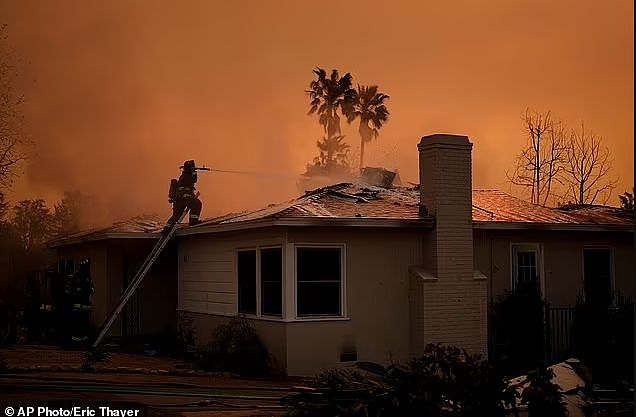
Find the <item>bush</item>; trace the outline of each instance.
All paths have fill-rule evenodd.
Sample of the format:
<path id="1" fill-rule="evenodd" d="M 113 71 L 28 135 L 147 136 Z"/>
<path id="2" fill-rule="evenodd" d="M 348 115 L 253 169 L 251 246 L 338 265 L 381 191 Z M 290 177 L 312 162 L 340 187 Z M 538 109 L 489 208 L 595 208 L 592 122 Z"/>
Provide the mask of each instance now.
<path id="1" fill-rule="evenodd" d="M 93 366 L 97 363 L 103 363 L 109 361 L 111 357 L 110 353 L 105 350 L 98 348 L 94 348 L 84 353 L 84 360 L 81 366 L 81 370 L 87 372 L 95 372 L 95 367 Z"/>
<path id="2" fill-rule="evenodd" d="M 573 336 L 574 354 L 590 367 L 595 381 L 600 382 L 614 382 L 622 378 L 632 380 L 633 376 L 634 328 L 633 301 L 618 297 L 619 301 L 616 305 L 606 306 L 589 303 L 579 300 L 575 308 L 575 319 L 573 329 Z"/>
<path id="3" fill-rule="evenodd" d="M 208 370 L 214 370 L 234 372 L 240 375 L 248 376 L 265 375 L 269 370 L 269 353 L 257 335 L 251 323 L 243 317 L 234 317 L 226 324 L 220 325 L 215 329 L 213 342 L 208 346 L 208 351 L 201 354 L 198 361 L 200 366 Z"/>
<path id="4" fill-rule="evenodd" d="M 356 369 L 332 370 L 324 372 L 316 378 L 316 389 L 291 395 L 283 399 L 283 403 L 291 408 L 291 416 L 321 417 L 337 415 L 351 417 L 365 416 L 388 417 L 430 416 L 435 417 L 494 417 L 507 415 L 506 406 L 514 407 L 515 393 L 508 385 L 506 380 L 498 376 L 493 368 L 476 356 L 469 355 L 461 349 L 436 345 L 427 345 L 424 356 L 410 362 L 405 366 L 394 364 L 387 367 L 367 362 L 359 362 Z"/>
<path id="5" fill-rule="evenodd" d="M 560 388 L 557 384 L 551 382 L 555 375 L 551 369 L 541 367 L 529 373 L 527 379 L 529 384 L 523 391 L 521 395 L 521 404 L 528 405 L 528 417 L 566 417 L 567 411 Z"/>
<path id="6" fill-rule="evenodd" d="M 499 298 L 491 307 L 490 323 L 491 327 L 491 360 L 508 375 L 517 375 L 543 365 L 545 350 L 545 314 L 546 304 L 539 292 L 531 289 L 511 293 L 507 293 Z"/>
<path id="7" fill-rule="evenodd" d="M 177 319 L 177 332 L 174 345 L 172 348 L 174 354 L 178 356 L 187 356 L 195 351 L 195 336 L 192 322 L 192 318 L 183 312 L 179 312 Z"/>

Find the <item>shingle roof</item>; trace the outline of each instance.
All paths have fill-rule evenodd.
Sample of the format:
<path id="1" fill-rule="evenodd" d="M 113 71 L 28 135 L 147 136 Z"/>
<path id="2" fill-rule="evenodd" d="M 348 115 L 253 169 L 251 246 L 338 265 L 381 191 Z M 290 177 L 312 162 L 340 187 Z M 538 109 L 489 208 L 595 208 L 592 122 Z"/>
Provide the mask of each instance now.
<path id="1" fill-rule="evenodd" d="M 308 192 L 303 196 L 285 203 L 271 205 L 263 209 L 241 213 L 236 213 L 208 220 L 201 225 L 227 224 L 273 218 L 357 218 L 411 220 L 420 219 L 419 208 L 419 186 L 386 188 L 368 185 L 363 183 L 341 183 Z M 472 195 L 473 203 L 472 218 L 475 223 L 515 223 L 587 225 L 633 225 L 633 213 L 618 208 L 603 206 L 573 206 L 560 209 L 536 205 L 497 190 L 474 190 Z"/>
<path id="2" fill-rule="evenodd" d="M 52 247 L 84 241 L 96 240 L 106 238 L 126 237 L 132 235 L 130 234 L 153 236 L 161 231 L 165 223 L 164 219 L 157 215 L 140 215 L 126 220 L 118 221 L 107 227 L 89 229 L 55 238 L 49 241 L 48 245 Z"/>
<path id="3" fill-rule="evenodd" d="M 182 226 L 183 229 L 195 229 L 273 219 L 375 219 L 405 221 L 416 221 L 424 219 L 419 212 L 419 186 L 386 188 L 360 183 L 340 183 L 306 192 L 303 196 L 284 203 L 270 205 L 259 210 L 234 213 L 206 220 L 196 226 Z M 486 228 L 502 225 L 553 225 L 560 226 L 594 225 L 628 227 L 633 226 L 634 217 L 632 212 L 613 207 L 601 206 L 571 206 L 557 209 L 535 205 L 500 191 L 494 190 L 474 190 L 472 196 L 473 202 L 472 219 L 474 223 Z M 164 220 L 155 215 L 145 215 L 118 222 L 106 228 L 85 231 L 51 241 L 49 246 L 57 246 L 81 241 L 130 236 L 135 234 L 151 237 L 162 230 Z"/>
<path id="4" fill-rule="evenodd" d="M 236 213 L 204 221 L 202 224 L 225 224 L 271 218 L 293 217 L 330 218 L 355 218 L 398 219 L 415 220 L 420 219 L 418 203 L 419 199 L 419 193 L 416 189 L 403 187 L 395 188 L 384 188 L 363 184 L 340 183 L 310 191 L 298 198 L 281 204 L 273 204 L 259 210 L 248 212 Z"/>

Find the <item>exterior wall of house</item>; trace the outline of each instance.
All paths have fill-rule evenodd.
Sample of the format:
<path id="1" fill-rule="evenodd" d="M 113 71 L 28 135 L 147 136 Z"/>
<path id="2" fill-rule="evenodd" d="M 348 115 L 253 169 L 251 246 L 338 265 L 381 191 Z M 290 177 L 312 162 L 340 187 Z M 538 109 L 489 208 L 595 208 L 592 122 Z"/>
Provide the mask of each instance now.
<path id="1" fill-rule="evenodd" d="M 488 277 L 491 284 L 489 296 L 491 300 L 511 289 L 512 281 L 511 245 L 515 243 L 540 243 L 542 250 L 542 273 L 540 273 L 543 293 L 546 299 L 555 307 L 573 307 L 578 297 L 583 294 L 583 249 L 587 247 L 608 247 L 612 249 L 613 257 L 613 288 L 625 295 L 633 295 L 636 274 L 633 261 L 633 234 L 628 232 L 573 231 L 493 230 L 475 229 L 474 234 L 474 267 Z"/>
<path id="2" fill-rule="evenodd" d="M 176 324 L 177 263 L 176 254 L 176 243 L 171 243 L 165 248 L 140 285 L 115 323 L 110 334 L 132 336 L 166 335 L 174 331 Z M 115 239 L 108 241 L 107 245 L 108 255 L 108 276 L 111 284 L 109 290 L 109 312 L 119 300 L 125 285 L 133 278 L 156 243 L 154 239 Z M 122 320 L 128 320 L 125 326 Z"/>
<path id="3" fill-rule="evenodd" d="M 94 288 L 91 322 L 93 327 L 98 328 L 120 298 L 124 275 L 133 276 L 152 248 L 154 239 L 112 239 L 102 241 L 84 242 L 57 248 L 57 258 L 72 258 L 77 266 L 80 259 L 87 257 L 90 259 L 91 272 Z M 130 313 L 134 303 L 135 329 L 129 330 L 128 335 L 159 335 L 174 330 L 176 322 L 176 303 L 177 281 L 176 245 L 166 247 L 162 255 L 151 269 L 127 308 Z M 122 317 L 116 320 L 109 333 L 110 336 L 122 336 Z"/>
<path id="4" fill-rule="evenodd" d="M 329 320 L 308 322 L 300 320 L 288 324 L 287 360 L 288 372 L 294 375 L 305 375 L 314 373 L 318 370 L 335 366 L 340 360 L 340 353 L 355 351 L 359 361 L 370 361 L 388 364 L 391 360 L 406 361 L 410 355 L 409 296 L 409 266 L 422 265 L 422 239 L 430 230 L 404 229 L 331 229 L 317 230 L 313 228 L 290 228 L 288 238 L 292 257 L 294 244 L 344 244 L 346 259 L 344 283 L 346 296 L 344 320 Z"/>
<path id="5" fill-rule="evenodd" d="M 374 229 L 295 227 L 293 228 L 238 232 L 181 238 L 179 253 L 180 282 L 179 293 L 179 309 L 191 318 L 197 345 L 202 346 L 209 342 L 217 325 L 228 321 L 237 311 L 236 272 L 236 250 L 265 246 L 279 245 L 284 246 L 283 319 L 249 317 L 280 370 L 291 375 L 312 375 L 323 369 L 338 366 L 341 353 L 357 352 L 357 360 L 387 363 L 393 360 L 407 361 L 410 352 L 409 301 L 409 266 L 422 264 L 422 238 L 429 230 L 413 229 Z M 345 295 L 343 316 L 305 319 L 295 317 L 295 245 L 338 245 L 344 248 L 344 281 Z"/>
<path id="6" fill-rule="evenodd" d="M 179 272 L 178 309 L 197 313 L 225 315 L 233 316 L 237 311 L 236 251 L 240 249 L 249 249 L 265 246 L 282 246 L 285 241 L 285 234 L 284 229 L 278 228 L 241 231 L 227 233 L 189 236 L 179 240 L 178 258 Z"/>

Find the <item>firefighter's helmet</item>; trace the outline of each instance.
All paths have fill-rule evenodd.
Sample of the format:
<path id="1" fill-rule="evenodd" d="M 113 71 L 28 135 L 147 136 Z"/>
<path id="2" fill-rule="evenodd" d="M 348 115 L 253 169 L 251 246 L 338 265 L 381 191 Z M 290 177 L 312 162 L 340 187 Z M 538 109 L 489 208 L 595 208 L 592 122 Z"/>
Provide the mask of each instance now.
<path id="1" fill-rule="evenodd" d="M 195 161 L 193 160 L 188 160 L 186 161 L 185 161 L 182 168 L 183 168 L 183 171 L 191 172 L 195 170 Z"/>

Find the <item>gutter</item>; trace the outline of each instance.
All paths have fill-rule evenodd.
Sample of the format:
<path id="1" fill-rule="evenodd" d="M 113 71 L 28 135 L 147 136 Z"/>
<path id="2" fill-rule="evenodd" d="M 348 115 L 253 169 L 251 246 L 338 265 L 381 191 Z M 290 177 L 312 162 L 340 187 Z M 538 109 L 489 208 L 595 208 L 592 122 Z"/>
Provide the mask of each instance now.
<path id="1" fill-rule="evenodd" d="M 97 241 L 122 238 L 123 239 L 157 239 L 162 235 L 157 232 L 114 232 L 112 233 L 107 233 L 90 236 L 85 236 L 81 237 L 64 239 L 48 242 L 46 245 L 47 248 L 52 248 L 87 242 Z"/>
<path id="2" fill-rule="evenodd" d="M 560 231 L 572 231 L 611 232 L 634 232 L 634 226 L 625 224 L 592 224 L 570 223 L 551 223 L 529 222 L 507 222 L 485 221 L 472 221 L 473 229 L 498 230 L 537 230 Z"/>
<path id="3" fill-rule="evenodd" d="M 231 222 L 219 224 L 209 225 L 204 224 L 180 229 L 176 233 L 177 236 L 185 236 L 198 234 L 223 232 L 267 227 L 282 226 L 297 226 L 314 227 L 318 226 L 327 227 L 331 226 L 340 227 L 363 227 L 386 228 L 399 228 L 403 227 L 432 229 L 435 220 L 431 217 L 416 219 L 365 218 L 319 217 L 310 218 L 308 217 L 288 217 L 286 218 L 278 218 L 260 219 L 249 221 Z"/>

